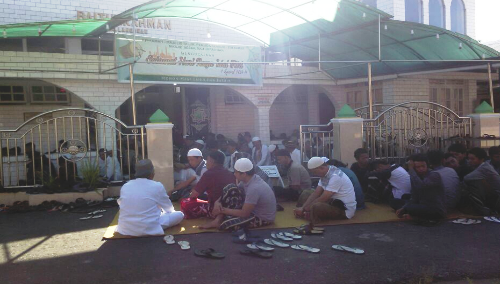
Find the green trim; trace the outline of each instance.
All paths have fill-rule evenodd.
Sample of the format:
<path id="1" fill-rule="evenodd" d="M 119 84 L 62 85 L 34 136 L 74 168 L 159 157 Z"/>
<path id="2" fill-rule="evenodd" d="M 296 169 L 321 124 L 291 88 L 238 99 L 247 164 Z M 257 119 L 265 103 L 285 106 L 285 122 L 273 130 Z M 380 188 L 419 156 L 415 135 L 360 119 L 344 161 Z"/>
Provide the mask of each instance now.
<path id="1" fill-rule="evenodd" d="M 480 114 L 490 113 L 494 113 L 492 106 L 485 101 L 483 101 L 479 106 L 475 108 L 474 112 Z"/>
<path id="2" fill-rule="evenodd" d="M 149 119 L 149 122 L 152 123 L 169 123 L 169 118 L 162 110 L 158 109 Z"/>
<path id="3" fill-rule="evenodd" d="M 357 117 L 357 115 L 353 109 L 347 104 L 345 104 L 340 110 L 337 115 L 338 118 L 352 118 Z"/>

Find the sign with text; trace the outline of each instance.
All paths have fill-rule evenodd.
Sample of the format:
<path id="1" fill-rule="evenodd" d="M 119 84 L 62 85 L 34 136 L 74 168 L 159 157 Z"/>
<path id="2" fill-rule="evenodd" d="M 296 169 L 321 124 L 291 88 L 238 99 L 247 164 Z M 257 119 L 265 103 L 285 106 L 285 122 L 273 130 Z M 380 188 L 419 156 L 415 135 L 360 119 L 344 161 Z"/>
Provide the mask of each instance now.
<path id="1" fill-rule="evenodd" d="M 134 81 L 142 83 L 163 83 L 167 84 L 180 83 L 211 85 L 262 85 L 262 68 L 260 64 L 244 64 L 240 62 L 261 62 L 261 48 L 254 46 L 230 45 L 225 44 L 182 41 L 141 37 L 136 36 L 135 45 L 132 36 L 126 35 L 116 36 L 115 52 L 118 65 L 136 61 L 134 68 Z M 118 82 L 126 82 L 130 80 L 129 67 L 118 68 Z"/>
<path id="2" fill-rule="evenodd" d="M 272 165 L 268 166 L 259 166 L 260 169 L 270 178 L 278 178 L 282 187 L 284 187 L 284 184 L 277 167 L 276 165 Z"/>

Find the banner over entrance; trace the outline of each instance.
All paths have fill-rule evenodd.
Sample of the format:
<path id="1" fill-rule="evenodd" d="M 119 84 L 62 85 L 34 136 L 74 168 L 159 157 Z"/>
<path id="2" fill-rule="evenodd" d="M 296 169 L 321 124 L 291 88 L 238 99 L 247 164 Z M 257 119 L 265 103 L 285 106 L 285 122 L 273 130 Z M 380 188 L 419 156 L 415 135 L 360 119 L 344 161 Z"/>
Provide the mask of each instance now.
<path id="1" fill-rule="evenodd" d="M 133 37 L 129 35 L 116 35 L 115 54 L 118 65 L 136 61 L 134 68 L 134 81 L 142 83 L 163 83 L 167 84 L 180 83 L 210 85 L 262 85 L 262 66 L 258 64 L 243 64 L 239 62 L 261 62 L 261 48 L 257 46 L 249 46 L 181 41 L 141 37 L 136 36 L 134 54 L 134 44 Z M 129 68 L 123 67 L 118 69 L 118 82 L 130 82 Z"/>

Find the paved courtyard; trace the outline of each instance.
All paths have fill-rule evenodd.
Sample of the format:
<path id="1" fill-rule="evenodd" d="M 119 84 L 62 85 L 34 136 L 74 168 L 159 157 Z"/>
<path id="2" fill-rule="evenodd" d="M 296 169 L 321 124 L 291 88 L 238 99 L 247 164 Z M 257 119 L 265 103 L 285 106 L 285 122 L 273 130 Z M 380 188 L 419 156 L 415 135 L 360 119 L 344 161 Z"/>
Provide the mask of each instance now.
<path id="1" fill-rule="evenodd" d="M 245 257 L 238 252 L 243 246 L 231 242 L 230 233 L 216 233 L 176 236 L 176 240 L 185 240 L 191 243 L 191 251 L 181 251 L 178 245 L 167 246 L 160 237 L 106 241 L 100 241 L 104 231 L 115 215 L 117 208 L 110 208 L 101 219 L 79 221 L 80 214 L 56 212 L 37 212 L 14 214 L 0 214 L 2 252 L 0 258 L 0 273 L 4 283 L 192 283 L 197 282 L 214 283 L 421 283 L 475 279 L 496 279 L 500 277 L 500 237 L 500 224 L 485 222 L 479 225 L 458 225 L 448 222 L 436 227 L 422 227 L 403 222 L 337 226 L 329 226 L 324 236 L 306 236 L 302 242 L 321 249 L 319 255 L 288 249 L 276 249 L 272 260 Z M 193 256 L 193 249 L 213 248 L 226 254 L 226 258 L 222 260 L 205 259 Z M 344 244 L 365 249 L 366 255 L 358 256 L 334 251 L 330 248 L 332 244 Z M 256 233 L 263 236 L 269 235 L 270 230 L 261 230 Z M 498 280 L 489 280 L 485 283 L 494 283 Z"/>

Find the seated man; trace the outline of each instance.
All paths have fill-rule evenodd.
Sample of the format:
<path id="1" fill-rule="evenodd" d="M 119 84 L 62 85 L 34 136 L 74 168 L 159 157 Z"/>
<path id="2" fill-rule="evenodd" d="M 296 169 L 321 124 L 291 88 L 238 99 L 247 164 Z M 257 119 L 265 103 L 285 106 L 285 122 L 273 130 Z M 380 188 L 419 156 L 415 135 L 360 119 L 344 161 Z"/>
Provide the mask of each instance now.
<path id="1" fill-rule="evenodd" d="M 128 182 L 122 186 L 120 196 L 118 203 L 120 207 L 118 223 L 116 231 L 122 235 L 135 236 L 160 235 L 164 234 L 164 229 L 178 224 L 183 220 L 184 216 L 182 212 L 175 211 L 163 185 L 160 183 L 152 180 L 155 174 L 152 162 L 148 159 L 141 160 L 136 163 L 136 179 Z"/>
<path id="2" fill-rule="evenodd" d="M 222 195 L 223 188 L 230 184 L 235 184 L 235 178 L 233 174 L 223 167 L 225 155 L 218 151 L 212 151 L 208 156 L 206 166 L 207 170 L 200 179 L 191 192 L 190 197 L 195 199 L 200 195 L 206 192 L 208 197 L 208 203 L 191 203 L 190 205 L 189 212 L 184 212 L 187 216 L 187 218 L 211 217 L 214 204 Z"/>
<path id="3" fill-rule="evenodd" d="M 432 150 L 427 153 L 429 164 L 432 168 L 432 172 L 436 172 L 439 176 L 440 181 L 444 190 L 445 196 L 445 201 L 446 209 L 453 209 L 457 206 L 460 199 L 460 181 L 456 171 L 448 167 L 443 167 L 442 163 L 444 160 L 444 153 L 439 150 Z"/>
<path id="4" fill-rule="evenodd" d="M 491 165 L 484 162 L 487 156 L 485 150 L 478 148 L 474 148 L 469 151 L 468 155 L 470 166 L 475 168 L 473 171 L 464 177 L 464 181 L 467 186 L 467 191 L 483 203 L 484 206 L 495 212 L 500 212 L 500 176 Z M 490 215 L 486 212 L 476 212 L 485 215 Z"/>
<path id="5" fill-rule="evenodd" d="M 444 167 L 450 168 L 454 170 L 458 173 L 457 171 L 459 166 L 458 162 L 454 155 L 453 155 L 450 153 L 445 153 L 443 157 L 443 163 Z"/>
<path id="6" fill-rule="evenodd" d="M 301 157 L 301 153 L 299 149 L 297 149 L 297 141 L 295 140 L 291 140 L 291 139 L 283 142 L 284 145 L 286 150 L 289 152 L 292 160 L 297 163 L 302 163 Z"/>
<path id="7" fill-rule="evenodd" d="M 353 185 L 355 193 L 356 199 L 356 209 L 359 210 L 365 209 L 366 207 L 364 199 L 364 194 L 360 183 L 355 173 L 351 170 L 347 168 L 347 165 L 338 160 L 332 159 L 333 160 L 329 160 L 325 163 L 332 165 L 338 168 L 348 176 Z M 326 159 L 328 158 L 323 158 Z"/>
<path id="8" fill-rule="evenodd" d="M 199 149 L 195 148 L 189 150 L 187 155 L 188 157 L 188 168 L 181 170 L 181 181 L 178 182 L 173 189 L 168 192 L 169 195 L 172 201 L 177 201 L 182 198 L 186 198 L 190 195 L 192 187 L 196 185 L 203 175 L 207 170 L 206 166 L 206 162 L 203 158 L 202 153 Z"/>
<path id="9" fill-rule="evenodd" d="M 255 166 L 264 166 L 269 165 L 270 161 L 270 157 L 267 145 L 263 145 L 261 140 L 259 137 L 255 137 L 251 139 L 253 144 L 252 153 L 252 162 L 253 160 Z"/>
<path id="10" fill-rule="evenodd" d="M 109 181 L 121 181 L 122 177 L 119 160 L 113 155 L 111 151 L 107 151 L 106 149 L 101 148 L 98 152 L 99 156 L 98 163 L 101 176 L 105 178 Z"/>
<path id="11" fill-rule="evenodd" d="M 325 163 L 323 158 L 319 157 L 312 157 L 308 163 L 308 167 L 312 174 L 321 178 L 317 188 L 313 193 L 305 192 L 300 196 L 298 206 L 302 206 L 294 210 L 294 214 L 298 217 L 308 219 L 313 224 L 319 223 L 323 220 L 350 219 L 354 216 L 356 209 L 356 200 L 353 186 L 346 174 L 334 166 L 330 166 Z"/>
<path id="12" fill-rule="evenodd" d="M 500 174 L 500 146 L 489 147 L 488 154 L 491 159 L 485 162 L 488 163 L 494 168 L 496 172 Z"/>
<path id="13" fill-rule="evenodd" d="M 396 211 L 397 217 L 426 221 L 430 221 L 442 219 L 446 216 L 445 193 L 440 174 L 436 171 L 428 172 L 428 167 L 427 156 L 424 154 L 417 154 L 412 157 L 409 164 L 412 189 L 411 190 L 411 199 L 403 206 Z"/>
<path id="14" fill-rule="evenodd" d="M 229 185 L 224 188 L 221 199 L 215 203 L 212 215 L 216 216 L 214 220 L 206 225 L 200 226 L 200 228 L 218 228 L 221 230 L 236 230 L 242 227 L 250 228 L 254 228 L 268 225 L 273 223 L 276 215 L 276 200 L 272 190 L 259 176 L 254 174 L 254 166 L 249 159 L 241 158 L 235 164 L 235 176 L 238 182 L 240 182 L 239 186 Z"/>
<path id="15" fill-rule="evenodd" d="M 288 200 L 297 201 L 299 197 L 303 190 L 311 190 L 311 179 L 307 170 L 302 166 L 300 162 L 292 160 L 289 150 L 285 149 L 280 149 L 282 150 L 278 150 L 276 155 L 279 163 L 287 172 L 286 176 L 288 180 L 288 188 L 274 187 L 275 193 L 277 197 L 283 197 Z"/>
<path id="16" fill-rule="evenodd" d="M 459 177 L 461 181 L 463 180 L 464 176 L 471 172 L 474 169 L 469 165 L 469 161 L 467 159 L 467 149 L 463 144 L 455 143 L 457 144 L 453 144 L 448 148 L 448 152 L 454 156 L 457 160 L 459 164 L 457 169 L 456 170 Z"/>
<path id="17" fill-rule="evenodd" d="M 353 163 L 350 168 L 356 175 L 358 180 L 362 187 L 363 191 L 366 191 L 368 187 L 368 181 L 366 176 L 369 171 L 370 167 L 369 166 L 369 157 L 367 149 L 359 148 L 354 152 L 354 158 L 355 158 L 357 162 Z"/>
<path id="18" fill-rule="evenodd" d="M 400 166 L 395 164 L 390 164 L 386 161 L 382 160 L 378 160 L 373 163 L 376 170 L 368 173 L 368 177 L 375 177 L 381 181 L 387 183 L 392 192 L 392 194 L 385 192 L 378 192 L 374 195 L 379 194 L 380 199 L 384 199 L 388 194 L 388 199 L 392 208 L 396 210 L 400 208 L 405 203 L 404 200 L 409 200 L 410 197 L 411 187 L 410 177 L 407 171 Z"/>

